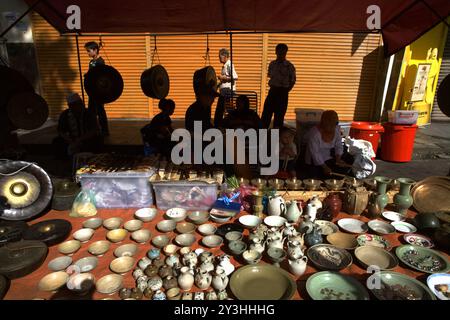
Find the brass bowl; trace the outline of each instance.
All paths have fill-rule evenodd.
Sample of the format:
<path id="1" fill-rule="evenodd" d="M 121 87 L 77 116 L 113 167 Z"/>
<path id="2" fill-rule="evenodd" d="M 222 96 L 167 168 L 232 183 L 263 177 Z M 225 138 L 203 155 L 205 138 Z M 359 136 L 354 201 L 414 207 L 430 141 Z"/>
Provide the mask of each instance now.
<path id="1" fill-rule="evenodd" d="M 110 247 L 110 242 L 109 242 L 105 240 L 101 240 L 93 243 L 88 247 L 88 252 L 96 256 L 101 256 L 105 254 L 109 249 Z"/>
<path id="2" fill-rule="evenodd" d="M 251 182 L 252 185 L 258 188 L 262 188 L 266 186 L 267 184 L 267 180 L 259 178 L 255 179 L 252 179 Z"/>
<path id="3" fill-rule="evenodd" d="M 58 251 L 61 253 L 69 256 L 73 254 L 80 249 L 81 245 L 81 242 L 77 240 L 71 240 L 61 243 L 58 247 Z"/>
<path id="4" fill-rule="evenodd" d="M 330 179 L 328 179 L 324 181 L 326 186 L 328 190 L 333 191 L 337 191 L 341 190 L 344 184 L 344 180 Z"/>
<path id="5" fill-rule="evenodd" d="M 196 227 L 193 223 L 185 222 L 181 222 L 177 224 L 176 229 L 180 234 L 187 233 L 192 233 L 195 231 Z"/>
<path id="6" fill-rule="evenodd" d="M 322 183 L 322 181 L 321 180 L 313 179 L 306 179 L 304 180 L 303 181 L 303 186 L 304 184 L 306 190 L 312 191 L 319 190 Z"/>
<path id="7" fill-rule="evenodd" d="M 364 181 L 351 177 L 347 177 L 345 178 L 344 179 L 344 183 L 346 187 L 350 187 L 354 188 L 363 186 Z"/>
<path id="8" fill-rule="evenodd" d="M 269 179 L 268 182 L 269 187 L 271 187 L 277 189 L 282 189 L 284 188 L 285 182 L 284 180 L 275 178 L 276 179 Z"/>
<path id="9" fill-rule="evenodd" d="M 123 282 L 123 278 L 121 275 L 115 274 L 109 274 L 99 279 L 96 284 L 96 289 L 99 293 L 108 294 L 110 295 L 113 294 L 122 288 Z"/>
<path id="10" fill-rule="evenodd" d="M 66 272 L 60 271 L 56 271 L 58 272 L 53 272 L 45 276 L 40 280 L 38 285 L 39 289 L 39 290 L 46 291 L 55 291 L 57 290 L 66 284 L 69 278 L 69 276 Z"/>
<path id="11" fill-rule="evenodd" d="M 127 237 L 128 233 L 128 231 L 124 229 L 116 229 L 109 231 L 106 235 L 107 239 L 112 242 L 114 243 L 118 243 L 122 241 Z"/>
<path id="12" fill-rule="evenodd" d="M 103 225 L 106 229 L 111 230 L 118 229 L 121 225 L 123 221 L 123 219 L 118 217 L 113 217 L 103 221 Z"/>
<path id="13" fill-rule="evenodd" d="M 114 259 L 110 264 L 110 269 L 115 273 L 120 274 L 124 274 L 132 270 L 135 264 L 135 259 L 132 257 L 126 256 L 122 256 L 122 257 Z"/>
<path id="14" fill-rule="evenodd" d="M 124 229 L 125 229 L 130 232 L 133 232 L 138 230 L 142 228 L 143 222 L 140 220 L 135 219 L 127 221 L 124 225 Z"/>
<path id="15" fill-rule="evenodd" d="M 141 230 L 136 231 L 131 234 L 131 238 L 138 243 L 143 243 L 147 242 L 151 238 L 151 234 L 150 230 L 145 229 L 141 229 Z"/>

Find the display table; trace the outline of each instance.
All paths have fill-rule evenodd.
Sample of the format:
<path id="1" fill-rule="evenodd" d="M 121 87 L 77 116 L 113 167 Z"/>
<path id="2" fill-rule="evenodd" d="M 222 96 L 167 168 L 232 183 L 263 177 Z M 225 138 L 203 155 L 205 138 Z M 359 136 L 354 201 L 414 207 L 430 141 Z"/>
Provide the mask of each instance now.
<path id="1" fill-rule="evenodd" d="M 91 292 L 89 296 L 77 296 L 64 287 L 55 293 L 41 291 L 37 288 L 39 280 L 51 271 L 48 267 L 48 262 L 57 257 L 63 255 L 58 252 L 57 246 L 49 247 L 49 252 L 45 262 L 39 269 L 25 277 L 11 281 L 11 286 L 4 299 L 33 299 L 37 298 L 46 299 L 101 299 L 106 298 L 119 299 L 118 293 L 109 296 L 95 291 Z M 109 269 L 110 262 L 115 258 L 113 252 L 119 246 L 128 243 L 135 243 L 129 236 L 120 243 L 112 243 L 110 248 L 106 254 L 98 258 L 99 262 L 97 267 L 91 272 L 97 280 L 106 275 L 112 273 Z M 71 222 L 73 228 L 69 240 L 77 229 L 82 228 L 82 223 L 88 218 L 75 218 L 69 217 L 69 212 L 51 211 L 45 215 L 33 221 L 32 223 L 50 219 L 66 219 Z M 95 232 L 92 238 L 87 242 L 82 244 L 81 248 L 72 257 L 74 262 L 83 257 L 92 256 L 87 250 L 90 244 L 98 240 L 106 240 L 107 229 L 100 227 Z M 298 289 L 292 299 L 310 299 L 305 288 L 307 278 L 317 271 L 309 261 L 306 273 L 296 280 Z M 125 222 L 133 218 L 135 209 L 103 209 L 98 212 L 97 216 L 105 219 L 111 217 L 121 217 Z M 358 263 L 353 255 L 353 264 L 345 269 L 341 270 L 341 273 L 351 275 L 365 286 L 365 281 L 370 275 Z M 426 283 L 427 274 L 415 271 L 403 266 L 401 262 L 393 271 L 407 275 Z M 160 211 L 154 221 L 143 223 L 143 228 L 148 229 L 152 232 L 152 237 L 161 233 L 155 229 L 156 223 L 163 219 L 163 212 Z M 394 251 L 396 246 L 404 244 L 401 233 L 395 233 L 384 237 L 391 243 Z M 139 250 L 135 256 L 136 264 L 140 258 L 144 257 L 149 249 L 153 247 L 149 242 L 142 244 L 137 244 Z M 131 271 L 124 275 L 124 286 L 132 288 L 136 286 Z M 367 221 L 370 220 L 363 216 L 353 216 L 341 212 L 336 220 L 351 217 Z M 195 231 L 197 240 L 192 249 L 202 247 L 201 242 L 202 235 Z M 208 249 L 216 255 L 223 254 L 222 248 Z M 242 265 L 243 261 L 231 259 L 236 266 Z M 283 269 L 288 270 L 287 260 L 280 264 Z M 265 255 L 260 263 L 271 263 Z M 167 234 L 173 239 L 177 235 L 176 231 Z M 411 210 L 408 215 L 412 216 L 415 214 Z M 249 230 L 245 230 L 244 235 L 248 235 Z M 443 252 L 444 256 L 449 257 L 447 253 Z M 196 291 L 195 286 L 191 291 Z M 232 297 L 230 290 L 228 295 Z"/>

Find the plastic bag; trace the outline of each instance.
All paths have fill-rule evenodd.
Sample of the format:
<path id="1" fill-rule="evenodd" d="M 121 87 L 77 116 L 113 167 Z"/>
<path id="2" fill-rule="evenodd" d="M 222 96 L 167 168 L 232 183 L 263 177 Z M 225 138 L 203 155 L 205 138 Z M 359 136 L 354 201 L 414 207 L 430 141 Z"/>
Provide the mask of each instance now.
<path id="1" fill-rule="evenodd" d="M 95 197 L 91 191 L 83 191 L 78 194 L 73 203 L 70 215 L 72 217 L 88 217 L 95 216 L 97 213 Z"/>
<path id="2" fill-rule="evenodd" d="M 352 167 L 352 171 L 357 179 L 364 179 L 372 175 L 376 172 L 376 164 L 371 160 L 376 156 L 373 150 L 372 145 L 369 141 L 353 139 L 348 137 L 345 139 L 345 143 L 348 148 L 348 152 L 354 157 L 354 161 Z"/>

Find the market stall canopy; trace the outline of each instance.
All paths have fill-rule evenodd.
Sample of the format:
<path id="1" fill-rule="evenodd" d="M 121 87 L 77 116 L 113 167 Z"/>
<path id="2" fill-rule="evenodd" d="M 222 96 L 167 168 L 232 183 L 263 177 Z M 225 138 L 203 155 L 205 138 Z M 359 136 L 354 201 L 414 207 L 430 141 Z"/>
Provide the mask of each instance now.
<path id="1" fill-rule="evenodd" d="M 38 2 L 34 9 L 40 14 L 62 34 L 77 32 L 82 34 L 127 33 L 182 33 L 232 31 L 277 32 L 382 32 L 386 55 L 391 55 L 415 40 L 450 14 L 450 0 L 342 0 L 338 1 L 334 0 L 224 0 L 220 1 L 202 0 L 129 0 L 125 1 L 119 0 L 100 1 L 84 0 L 25 0 L 30 6 Z M 72 5 L 77 5 L 80 9 L 80 30 L 69 30 L 66 19 L 73 13 L 67 8 Z M 370 19 L 378 12 L 377 8 L 373 11 L 374 6 L 378 6 L 380 19 L 379 28 L 371 29 L 367 25 L 377 21 Z"/>

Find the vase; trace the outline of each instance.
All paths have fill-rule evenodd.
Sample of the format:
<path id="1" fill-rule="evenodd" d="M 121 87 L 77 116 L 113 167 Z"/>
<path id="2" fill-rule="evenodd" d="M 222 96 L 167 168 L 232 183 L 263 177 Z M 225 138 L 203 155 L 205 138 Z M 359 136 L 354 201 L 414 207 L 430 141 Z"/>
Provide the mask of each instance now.
<path id="1" fill-rule="evenodd" d="M 205 290 L 209 288 L 211 284 L 212 278 L 211 274 L 209 272 L 202 270 L 198 269 L 195 278 L 195 283 L 198 288 L 202 290 Z"/>
<path id="2" fill-rule="evenodd" d="M 179 271 L 181 271 L 181 275 L 178 278 L 178 283 L 180 288 L 185 291 L 189 291 L 192 287 L 194 283 L 194 277 L 191 273 L 189 268 L 188 267 L 184 267 Z"/>
<path id="3" fill-rule="evenodd" d="M 401 178 L 397 179 L 400 184 L 400 190 L 394 197 L 394 203 L 397 210 L 400 214 L 405 215 L 407 214 L 407 211 L 409 207 L 413 204 L 413 199 L 410 193 L 411 186 L 416 182 L 412 180 L 407 178 Z"/>
<path id="4" fill-rule="evenodd" d="M 297 223 L 302 213 L 302 211 L 300 211 L 296 200 L 292 200 L 290 203 L 286 213 L 285 218 L 291 223 Z"/>
<path id="5" fill-rule="evenodd" d="M 331 220 L 337 216 L 340 212 L 342 208 L 342 201 L 338 193 L 331 193 L 331 194 L 327 196 L 324 200 L 324 204 L 328 206 L 330 209 L 332 215 L 332 219 Z"/>
<path id="6" fill-rule="evenodd" d="M 377 186 L 377 200 L 381 213 L 384 209 L 388 203 L 389 199 L 389 197 L 386 192 L 387 192 L 387 188 L 388 184 L 392 181 L 389 178 L 381 176 L 376 176 L 375 179 Z"/>
<path id="7" fill-rule="evenodd" d="M 225 290 L 228 284 L 229 280 L 229 279 L 224 269 L 220 267 L 217 267 L 215 271 L 214 275 L 212 279 L 212 286 L 215 290 L 220 291 Z"/>
<path id="8" fill-rule="evenodd" d="M 381 217 L 382 210 L 381 209 L 378 200 L 377 200 L 379 195 L 375 192 L 374 192 L 369 196 L 369 200 L 367 208 L 368 216 L 368 217 L 373 218 L 377 218 Z"/>

